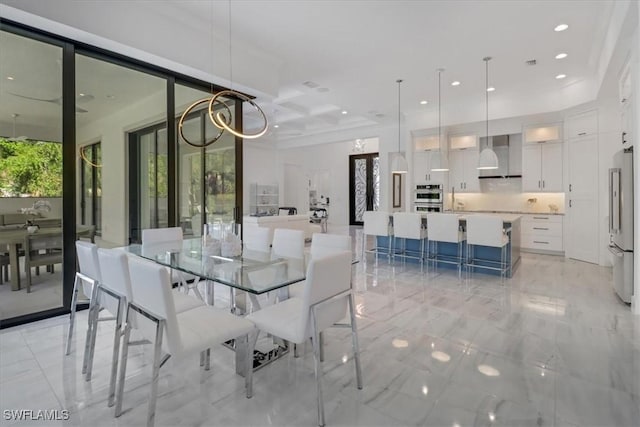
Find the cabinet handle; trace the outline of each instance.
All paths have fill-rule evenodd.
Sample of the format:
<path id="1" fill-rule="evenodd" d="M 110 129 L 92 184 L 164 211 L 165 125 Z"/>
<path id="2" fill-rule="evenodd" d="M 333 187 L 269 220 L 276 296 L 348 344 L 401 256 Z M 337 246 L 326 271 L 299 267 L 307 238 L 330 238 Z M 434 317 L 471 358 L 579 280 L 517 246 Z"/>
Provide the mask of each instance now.
<path id="1" fill-rule="evenodd" d="M 586 132 L 582 132 L 577 134 L 579 135 L 577 136 L 582 136 L 586 135 Z"/>
<path id="2" fill-rule="evenodd" d="M 625 144 L 627 142 L 625 138 L 627 134 L 627 132 L 622 132 L 622 144 Z"/>
<path id="3" fill-rule="evenodd" d="M 572 184 L 569 184 L 569 192 L 573 191 L 572 190 Z"/>
<path id="4" fill-rule="evenodd" d="M 541 182 L 539 179 L 538 184 L 538 188 L 541 188 Z"/>
<path id="5" fill-rule="evenodd" d="M 569 202 L 569 206 L 571 209 L 572 205 L 572 200 L 570 200 Z"/>
<path id="6" fill-rule="evenodd" d="M 535 241 L 534 239 L 533 243 L 544 244 L 549 244 L 549 242 L 543 241 Z"/>
<path id="7" fill-rule="evenodd" d="M 549 230 L 549 228 L 539 227 L 533 227 L 534 230 Z"/>
<path id="8" fill-rule="evenodd" d="M 545 182 L 546 181 L 542 180 L 542 187 L 545 188 Z"/>
<path id="9" fill-rule="evenodd" d="M 534 216 L 533 219 L 542 219 L 547 220 L 550 218 L 548 217 L 538 217 Z"/>

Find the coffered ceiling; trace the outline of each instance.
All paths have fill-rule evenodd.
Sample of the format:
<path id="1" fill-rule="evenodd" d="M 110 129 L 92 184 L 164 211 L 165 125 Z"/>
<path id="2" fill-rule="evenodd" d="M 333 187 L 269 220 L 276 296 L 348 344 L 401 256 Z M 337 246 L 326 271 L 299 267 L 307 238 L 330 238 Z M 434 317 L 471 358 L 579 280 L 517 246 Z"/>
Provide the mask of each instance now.
<path id="1" fill-rule="evenodd" d="M 403 116 L 411 116 L 428 127 L 436 125 L 437 97 L 437 68 L 443 67 L 443 122 L 449 124 L 482 120 L 484 116 L 485 72 L 483 57 L 490 56 L 490 85 L 497 89 L 491 93 L 491 116 L 497 118 L 557 110 L 594 99 L 598 89 L 598 66 L 614 3 L 607 1 L 322 1 L 317 0 L 169 1 L 76 1 L 0 0 L 2 4 L 26 11 L 148 53 L 169 60 L 221 82 L 253 93 L 269 117 L 271 126 L 267 139 L 276 141 L 296 139 L 342 129 L 362 128 L 364 137 L 368 126 L 396 124 L 398 115 L 398 89 L 396 79 L 403 78 L 401 109 Z M 259 126 L 257 114 L 246 108 L 245 127 Z M 566 31 L 556 32 L 553 28 L 562 23 L 570 25 Z M 568 53 L 565 59 L 554 59 L 558 53 Z M 556 79 L 557 74 L 566 74 L 566 79 Z M 535 60 L 537 65 L 526 65 L 528 60 Z M 452 81 L 461 81 L 460 86 L 451 86 Z"/>

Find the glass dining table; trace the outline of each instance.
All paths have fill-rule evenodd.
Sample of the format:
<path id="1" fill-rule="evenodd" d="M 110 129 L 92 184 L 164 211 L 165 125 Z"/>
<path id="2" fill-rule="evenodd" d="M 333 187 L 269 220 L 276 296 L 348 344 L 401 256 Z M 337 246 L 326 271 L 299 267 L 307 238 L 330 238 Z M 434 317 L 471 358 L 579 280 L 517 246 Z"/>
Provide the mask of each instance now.
<path id="1" fill-rule="evenodd" d="M 201 239 L 195 238 L 181 241 L 145 245 L 134 244 L 121 248 L 128 252 L 172 269 L 178 273 L 179 280 L 184 283 L 192 276 L 205 282 L 205 294 L 203 298 L 207 304 L 213 305 L 214 301 L 213 287 L 215 283 L 226 285 L 230 290 L 230 306 L 233 313 L 241 315 L 247 311 L 246 295 L 249 296 L 254 310 L 260 309 L 260 301 L 257 296 L 276 291 L 281 299 L 288 298 L 287 286 L 306 280 L 304 265 L 296 260 L 281 258 L 271 259 L 271 253 L 245 250 L 241 256 L 227 257 L 210 253 L 207 247 L 203 247 Z M 287 353 L 288 349 L 286 342 L 275 339 L 276 345 L 265 351 L 256 350 L 254 357 L 254 370 Z M 226 345 L 232 348 L 235 343 L 231 342 Z"/>

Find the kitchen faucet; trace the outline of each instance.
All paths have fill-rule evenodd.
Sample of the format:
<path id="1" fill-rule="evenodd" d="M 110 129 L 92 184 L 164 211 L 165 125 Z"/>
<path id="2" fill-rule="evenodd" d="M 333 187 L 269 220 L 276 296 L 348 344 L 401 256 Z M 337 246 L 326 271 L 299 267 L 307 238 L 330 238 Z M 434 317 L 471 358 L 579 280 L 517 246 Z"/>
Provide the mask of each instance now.
<path id="1" fill-rule="evenodd" d="M 452 197 L 451 202 L 451 208 L 452 212 L 455 212 L 455 186 L 452 186 L 451 197 Z"/>

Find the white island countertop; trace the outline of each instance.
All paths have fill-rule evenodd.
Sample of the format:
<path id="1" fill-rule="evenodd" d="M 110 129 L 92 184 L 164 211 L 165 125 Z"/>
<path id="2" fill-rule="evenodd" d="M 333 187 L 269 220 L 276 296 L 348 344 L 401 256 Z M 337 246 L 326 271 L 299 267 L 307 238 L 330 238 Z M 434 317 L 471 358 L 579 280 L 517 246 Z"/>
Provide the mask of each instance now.
<path id="1" fill-rule="evenodd" d="M 505 223 L 512 223 L 520 219 L 521 219 L 522 215 L 518 214 L 500 213 L 491 213 L 469 212 L 455 212 L 447 211 L 446 213 L 459 215 L 460 220 L 465 220 L 467 216 L 474 215 L 483 215 L 500 217 Z M 426 219 L 427 215 L 423 213 L 422 217 Z"/>

